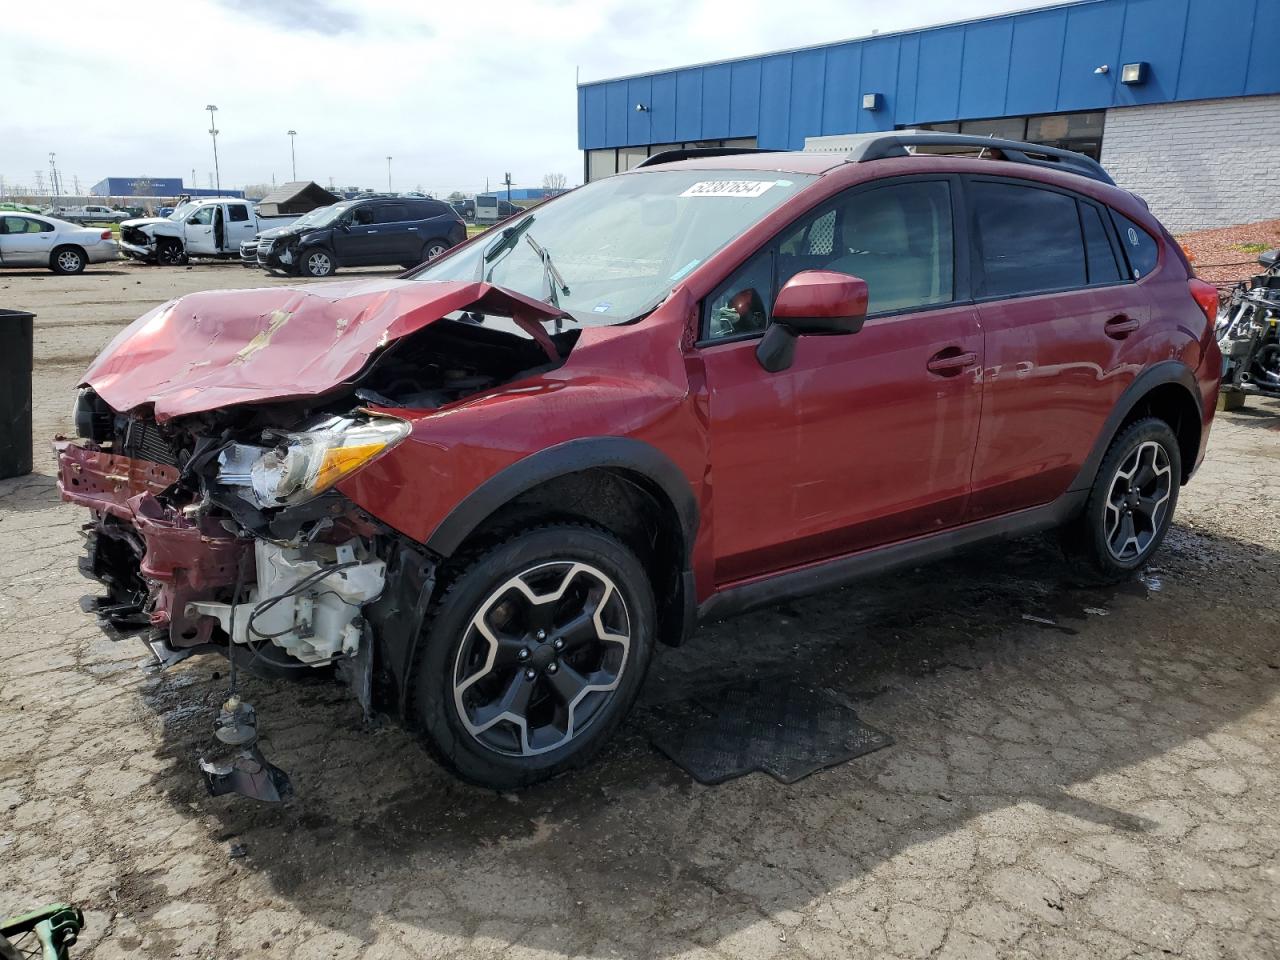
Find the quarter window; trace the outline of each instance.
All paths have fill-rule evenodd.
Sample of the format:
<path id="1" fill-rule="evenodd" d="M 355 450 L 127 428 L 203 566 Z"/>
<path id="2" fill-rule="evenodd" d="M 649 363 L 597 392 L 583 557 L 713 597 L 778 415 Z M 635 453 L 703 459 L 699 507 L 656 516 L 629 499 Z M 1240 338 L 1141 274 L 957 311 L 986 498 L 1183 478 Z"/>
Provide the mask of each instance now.
<path id="1" fill-rule="evenodd" d="M 1126 217 L 1112 210 L 1113 216 L 1121 237 L 1122 246 L 1125 251 L 1132 276 L 1135 280 L 1145 277 L 1155 269 L 1158 261 L 1158 246 L 1156 242 L 1146 230 Z"/>
<path id="2" fill-rule="evenodd" d="M 991 297 L 1004 297 L 1081 287 L 1087 283 L 1086 260 L 1076 201 L 1067 195 L 1019 185 L 979 181 L 971 184 L 977 235 L 985 277 L 984 295 Z"/>

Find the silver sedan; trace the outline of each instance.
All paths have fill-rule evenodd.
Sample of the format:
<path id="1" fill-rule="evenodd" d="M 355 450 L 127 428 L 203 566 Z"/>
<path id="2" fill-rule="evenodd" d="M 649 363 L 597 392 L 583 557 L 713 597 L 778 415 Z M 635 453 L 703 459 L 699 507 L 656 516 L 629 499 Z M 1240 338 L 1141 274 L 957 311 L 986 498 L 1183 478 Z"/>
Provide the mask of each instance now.
<path id="1" fill-rule="evenodd" d="M 119 255 L 118 244 L 110 230 L 85 227 L 48 216 L 0 210 L 0 267 L 29 266 L 44 266 L 60 274 L 76 274 L 82 272 L 87 264 L 116 260 Z"/>

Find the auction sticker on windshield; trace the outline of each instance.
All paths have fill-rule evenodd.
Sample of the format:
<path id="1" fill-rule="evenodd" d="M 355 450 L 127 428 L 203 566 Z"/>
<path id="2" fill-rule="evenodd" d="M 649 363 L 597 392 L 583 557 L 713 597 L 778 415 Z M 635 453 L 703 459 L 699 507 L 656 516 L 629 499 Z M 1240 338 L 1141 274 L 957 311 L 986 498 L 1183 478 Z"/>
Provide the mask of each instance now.
<path id="1" fill-rule="evenodd" d="M 743 197 L 752 198 L 760 196 L 771 187 L 775 185 L 775 181 L 714 180 L 695 183 L 679 195 L 683 197 Z"/>

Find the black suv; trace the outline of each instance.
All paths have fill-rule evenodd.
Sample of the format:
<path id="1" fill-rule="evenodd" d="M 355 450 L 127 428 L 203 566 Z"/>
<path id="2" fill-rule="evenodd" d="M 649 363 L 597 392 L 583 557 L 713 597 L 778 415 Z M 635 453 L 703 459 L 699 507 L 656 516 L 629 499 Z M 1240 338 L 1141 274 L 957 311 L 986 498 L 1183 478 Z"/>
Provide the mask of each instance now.
<path id="1" fill-rule="evenodd" d="M 258 238 L 257 263 L 264 268 L 313 277 L 328 277 L 339 267 L 393 265 L 411 267 L 437 256 L 466 238 L 465 224 L 449 204 L 429 198 L 382 197 L 346 201 L 312 211 L 289 225 L 262 232 Z"/>

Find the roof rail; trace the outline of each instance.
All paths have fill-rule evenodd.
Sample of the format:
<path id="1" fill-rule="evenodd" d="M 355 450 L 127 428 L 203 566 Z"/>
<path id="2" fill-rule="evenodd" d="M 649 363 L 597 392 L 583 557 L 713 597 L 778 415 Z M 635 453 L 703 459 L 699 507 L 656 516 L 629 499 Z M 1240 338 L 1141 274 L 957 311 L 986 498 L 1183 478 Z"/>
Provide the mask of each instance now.
<path id="1" fill-rule="evenodd" d="M 696 158 L 779 152 L 775 150 L 759 148 L 731 147 L 711 147 L 707 148 L 685 148 L 665 151 L 651 156 L 638 164 L 636 168 L 652 166 Z"/>
<path id="2" fill-rule="evenodd" d="M 999 151 L 1004 160 L 1073 173 L 1114 186 L 1115 182 L 1098 162 L 1080 153 L 1027 142 L 970 135 L 914 130 L 904 130 L 855 138 L 847 157 L 849 162 L 863 162 L 912 155 L 907 147 L 966 147 L 971 149 Z"/>

